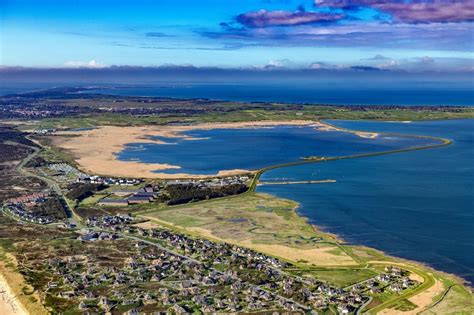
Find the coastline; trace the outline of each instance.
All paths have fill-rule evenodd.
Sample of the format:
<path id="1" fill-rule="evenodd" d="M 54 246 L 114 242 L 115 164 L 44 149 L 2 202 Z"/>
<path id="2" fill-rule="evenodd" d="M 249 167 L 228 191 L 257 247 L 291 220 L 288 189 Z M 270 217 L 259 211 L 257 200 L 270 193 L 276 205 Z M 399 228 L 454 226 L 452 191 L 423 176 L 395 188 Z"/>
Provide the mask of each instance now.
<path id="1" fill-rule="evenodd" d="M 351 245 L 351 248 L 368 250 L 380 253 L 383 257 L 381 261 L 370 261 L 367 263 L 376 265 L 385 264 L 402 264 L 408 267 L 413 268 L 424 274 L 429 274 L 430 279 L 430 283 L 426 283 L 426 287 L 421 291 L 408 297 L 409 300 L 417 305 L 416 311 L 419 312 L 430 308 L 439 303 L 444 297 L 443 293 L 447 295 L 449 288 L 446 282 L 451 282 L 462 286 L 467 293 L 472 289 L 464 279 L 458 276 L 441 271 L 423 263 L 393 256 L 388 255 L 379 250 L 360 245 Z M 154 143 L 159 143 L 159 140 L 155 141 L 146 136 L 161 136 L 171 138 L 187 138 L 180 133 L 187 130 L 200 129 L 239 128 L 252 128 L 279 125 L 314 125 L 317 129 L 325 131 L 339 131 L 350 132 L 363 137 L 374 138 L 383 133 L 362 132 L 340 128 L 325 122 L 303 121 L 276 121 L 272 122 L 227 123 L 217 124 L 207 124 L 183 126 L 167 126 L 154 128 L 144 127 L 108 127 L 111 128 L 118 128 L 124 131 L 122 128 L 138 128 L 141 132 L 134 135 L 135 140 Z M 450 140 L 440 138 L 436 138 L 440 143 L 431 146 L 419 147 L 383 152 L 372 153 L 368 155 L 377 155 L 424 149 L 435 147 L 443 146 L 451 144 Z M 256 176 L 252 185 L 256 184 L 261 174 L 270 169 L 287 166 L 286 164 L 272 166 L 255 172 Z M 189 231 L 209 237 L 215 238 L 209 230 L 204 231 L 202 230 L 194 229 Z M 332 236 L 338 242 L 342 239 L 338 235 L 325 232 L 314 225 L 312 226 L 316 230 Z M 170 178 L 201 177 L 195 175 L 185 174 L 172 174 Z M 255 249 L 265 251 L 265 246 L 257 248 L 251 244 L 245 244 Z M 298 164 L 319 162 L 321 161 L 299 161 Z M 270 249 L 272 256 L 281 250 L 274 249 Z M 416 136 L 422 138 L 430 138 L 435 139 L 435 137 Z M 235 170 L 236 173 L 249 171 L 243 170 Z M 154 163 L 149 165 L 156 171 Z M 157 178 L 164 178 L 159 174 L 155 174 Z M 395 313 L 394 309 L 389 309 L 391 314 Z M 365 154 L 353 157 L 365 157 Z M 346 246 L 343 239 L 341 246 Z M 79 136 L 71 139 L 81 138 L 83 136 Z M 196 140 L 191 137 L 186 140 Z M 117 147 L 122 148 L 126 143 Z M 67 136 L 72 134 L 65 132 Z M 402 314 L 410 314 L 405 312 Z"/>
<path id="2" fill-rule="evenodd" d="M 42 304 L 40 304 L 40 297 L 34 289 L 28 284 L 20 273 L 13 266 L 17 265 L 16 258 L 10 253 L 4 252 L 2 248 L 0 248 L 2 258 L 0 261 L 0 314 L 11 315 L 21 315 L 36 314 L 40 315 L 48 313 Z"/>
<path id="3" fill-rule="evenodd" d="M 15 294 L 9 284 L 4 275 L 0 271 L 0 314 L 5 315 L 25 315 L 29 314 L 25 309 L 22 303 L 18 301 Z"/>
<path id="4" fill-rule="evenodd" d="M 198 129 L 202 130 L 225 129 L 260 128 L 288 125 L 297 126 L 311 126 L 320 131 L 340 131 L 353 133 L 360 137 L 369 138 L 375 138 L 379 134 L 371 132 L 349 131 L 322 122 L 303 120 L 290 120 L 286 121 L 261 121 L 226 123 L 211 123 L 181 126 L 153 126 L 131 127 L 103 126 L 92 130 L 76 131 L 59 131 L 53 138 L 53 145 L 69 151 L 74 157 L 76 162 L 81 170 L 99 175 L 125 177 L 136 177 L 154 179 L 202 178 L 217 176 L 227 176 L 255 172 L 251 170 L 236 169 L 230 170 L 223 170 L 213 175 L 199 175 L 183 173 L 166 174 L 158 172 L 162 170 L 179 169 L 178 165 L 154 163 L 143 163 L 136 161 L 122 161 L 117 158 L 117 153 L 124 149 L 129 143 L 150 143 L 166 145 L 171 145 L 163 140 L 153 139 L 153 137 L 163 137 L 173 139 L 198 140 L 200 139 L 184 136 L 183 132 Z"/>
<path id="5" fill-rule="evenodd" d="M 415 310 L 420 311 L 425 310 L 440 302 L 444 298 L 443 291 L 446 295 L 450 288 L 443 282 L 441 283 L 439 279 L 448 279 L 467 288 L 465 281 L 460 277 L 437 270 L 422 263 L 388 255 L 379 250 L 364 246 L 354 245 L 350 245 L 350 248 L 358 250 L 361 249 L 379 252 L 383 257 L 380 261 L 372 260 L 367 264 L 380 266 L 387 265 L 402 264 L 420 270 L 420 272 L 431 274 L 434 283 L 429 285 L 420 292 L 406 298 L 420 307 Z M 315 257 L 314 255 L 324 256 L 324 251 L 309 253 L 304 253 L 296 251 L 292 253 L 292 257 L 300 257 L 303 253 L 306 258 Z M 316 230 L 329 235 L 338 242 L 342 239 L 338 235 L 326 232 L 315 225 L 311 226 Z M 194 232 L 208 237 L 215 238 L 208 230 L 195 229 Z M 241 245 L 252 247 L 257 250 L 265 251 L 266 245 L 245 244 Z M 282 249 L 274 246 L 273 248 L 266 248 L 270 251 L 272 255 L 277 255 Z M 179 126 L 179 128 L 185 128 L 189 130 L 196 129 L 202 125 L 193 125 L 191 126 Z M 245 124 L 245 127 L 234 127 L 241 128 L 258 127 L 262 125 L 253 123 L 251 125 Z M 143 139 L 153 141 L 143 135 L 137 134 L 138 139 Z M 215 129 L 215 124 L 205 124 L 210 129 Z M 228 128 L 230 124 L 218 124 L 224 128 Z M 173 137 L 183 137 L 182 135 L 170 133 Z M 324 124 L 316 124 L 324 129 L 328 126 Z M 396 313 L 395 310 L 386 308 L 392 314 Z M 437 146 L 450 144 L 448 141 L 437 145 Z M 315 122 L 306 122 L 304 124 L 315 125 Z M 344 244 L 343 238 L 341 246 L 349 246 Z M 316 161 L 308 161 L 304 163 L 313 163 Z M 282 124 L 282 122 L 273 122 L 276 124 Z M 327 266 L 331 267 L 328 259 Z M 27 314 L 25 313 L 13 313 L 16 314 Z M 305 217 L 296 213 L 300 217 Z M 345 130 L 348 132 L 356 132 L 352 131 Z M 411 314 L 405 312 L 402 314 Z M 281 165 L 275 167 L 283 167 Z"/>
<path id="6" fill-rule="evenodd" d="M 382 314 L 396 314 L 407 315 L 424 313 L 436 305 L 442 304 L 452 285 L 463 287 L 465 291 L 472 295 L 472 288 L 459 276 L 438 270 L 424 263 L 390 255 L 380 250 L 363 245 L 348 244 L 338 235 L 327 231 L 314 224 L 310 224 L 307 218 L 299 214 L 297 210 L 299 205 L 296 201 L 288 199 L 296 204 L 292 212 L 307 223 L 317 234 L 324 234 L 352 259 L 336 261 L 337 256 L 329 255 L 330 251 L 323 248 L 317 249 L 300 249 L 292 246 L 260 243 L 255 243 L 250 239 L 238 240 L 222 238 L 209 229 L 201 227 L 183 227 L 155 216 L 149 216 L 147 212 L 138 215 L 142 218 L 148 220 L 142 227 L 151 229 L 155 225 L 159 225 L 194 235 L 207 238 L 216 241 L 221 241 L 247 247 L 295 263 L 309 264 L 323 268 L 363 269 L 369 266 L 373 268 L 383 268 L 387 266 L 399 266 L 407 269 L 412 272 L 411 277 L 423 283 L 416 290 L 405 293 L 398 298 L 407 300 L 417 306 L 413 310 L 407 311 L 401 311 L 393 308 L 396 302 L 391 300 L 382 303 L 385 307 L 373 307 Z M 366 252 L 368 259 L 356 259 L 363 257 Z M 273 195 L 267 195 L 273 198 L 281 199 Z"/>

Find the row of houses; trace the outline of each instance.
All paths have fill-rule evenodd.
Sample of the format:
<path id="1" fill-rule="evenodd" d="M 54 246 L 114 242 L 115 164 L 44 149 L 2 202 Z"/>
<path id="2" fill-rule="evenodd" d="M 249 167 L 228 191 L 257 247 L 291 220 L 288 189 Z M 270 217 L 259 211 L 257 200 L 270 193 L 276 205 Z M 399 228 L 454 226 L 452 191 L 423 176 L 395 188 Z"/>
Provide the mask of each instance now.
<path id="1" fill-rule="evenodd" d="M 199 179 L 179 180 L 171 180 L 165 181 L 161 184 L 165 187 L 173 185 L 191 185 L 195 186 L 199 188 L 213 188 L 220 187 L 237 184 L 247 185 L 252 178 L 246 175 L 236 175 L 234 176 L 225 177 L 219 178 Z"/>
<path id="2" fill-rule="evenodd" d="M 49 135 L 55 133 L 57 130 L 54 128 L 46 128 L 44 129 L 37 129 L 33 131 L 34 134 L 43 135 Z"/>
<path id="3" fill-rule="evenodd" d="M 344 289 L 339 288 L 312 277 L 302 277 L 289 274 L 283 271 L 293 265 L 270 256 L 239 246 L 196 238 L 192 238 L 187 235 L 164 229 L 145 229 L 134 226 L 132 218 L 128 216 L 106 216 L 89 219 L 87 225 L 110 230 L 114 233 L 126 233 L 153 240 L 170 250 L 151 254 L 149 244 L 138 240 L 135 246 L 139 254 L 130 258 L 127 264 L 131 270 L 138 270 L 138 274 L 133 273 L 133 281 L 146 282 L 152 281 L 165 282 L 168 287 L 172 287 L 177 291 L 166 298 L 167 306 L 194 295 L 193 303 L 200 302 L 203 310 L 213 310 L 217 312 L 233 312 L 265 309 L 272 307 L 289 311 L 304 311 L 300 305 L 313 309 L 324 310 L 333 305 L 341 314 L 352 313 L 369 299 L 368 293 L 381 293 L 388 290 L 397 294 L 417 283 L 407 277 L 408 271 L 389 266 L 384 274 L 380 274 L 363 284 Z M 229 287 L 222 298 L 210 289 L 218 285 Z M 380 288 L 378 292 L 368 291 L 370 286 Z M 224 271 L 216 266 L 225 266 Z M 378 284 L 384 280 L 383 286 Z M 247 296 L 246 300 L 240 297 Z"/>
<path id="4" fill-rule="evenodd" d="M 249 310 L 284 309 L 297 311 L 301 309 L 294 303 L 285 299 L 280 302 L 278 297 L 273 293 L 264 291 L 246 281 L 242 281 L 229 272 L 219 272 L 211 269 L 205 265 L 157 248 L 141 242 L 135 242 L 136 252 L 127 258 L 124 266 L 120 268 L 112 267 L 106 267 L 88 260 L 81 260 L 61 258 L 49 262 L 52 273 L 63 279 L 62 283 L 57 282 L 50 286 L 50 293 L 71 300 L 78 300 L 80 310 L 97 310 L 110 311 L 119 307 L 123 309 L 133 305 L 142 305 L 150 309 L 154 306 L 159 309 L 166 309 L 183 313 L 188 313 L 197 306 L 205 313 L 212 313 L 216 312 L 225 313 Z M 164 285 L 158 289 L 147 290 L 133 285 L 142 283 L 159 284 Z M 105 287 L 109 290 L 94 290 L 98 287 Z"/>
<path id="5" fill-rule="evenodd" d="M 183 253 L 206 263 L 219 264 L 225 265 L 237 278 L 251 270 L 257 271 L 265 276 L 258 277 L 261 284 L 287 298 L 295 300 L 300 303 L 318 309 L 324 309 L 333 304 L 341 313 L 351 313 L 368 300 L 366 293 L 367 287 L 354 288 L 350 291 L 335 287 L 313 278 L 290 277 L 281 270 L 292 266 L 275 258 L 254 251 L 240 246 L 212 242 L 208 240 L 195 239 L 182 234 L 159 229 L 147 230 L 138 228 L 136 233 L 147 238 L 154 238 L 168 243 L 170 247 L 179 250 Z M 395 267 L 387 267 L 386 273 L 377 276 L 371 280 L 384 279 L 388 273 L 389 277 L 379 293 L 387 290 L 398 293 L 413 286 L 418 284 L 407 277 L 408 271 Z"/>
<path id="6" fill-rule="evenodd" d="M 84 178 L 88 176 L 88 175 L 80 171 L 76 168 L 67 163 L 51 163 L 47 165 L 48 169 L 57 173 L 52 176 L 64 175 L 71 176 L 75 176 L 79 178 Z"/>
<path id="7" fill-rule="evenodd" d="M 42 214 L 32 211 L 34 207 L 44 202 L 51 197 L 51 192 L 38 192 L 25 195 L 14 198 L 10 198 L 5 202 L 3 207 L 4 211 L 20 220 L 32 223 L 39 224 L 47 224 L 52 223 L 57 221 L 55 217 Z"/>
<path id="8" fill-rule="evenodd" d="M 29 194 L 20 196 L 15 198 L 11 198 L 7 200 L 7 203 L 12 204 L 21 204 L 26 205 L 33 206 L 39 202 L 41 202 L 50 195 L 50 192 L 37 192 Z"/>
<path id="9" fill-rule="evenodd" d="M 14 204 L 10 203 L 4 206 L 4 211 L 20 220 L 32 223 L 39 224 L 49 224 L 57 221 L 55 218 L 50 216 L 39 215 L 35 213 L 28 211 L 27 207 L 23 203 L 18 203 Z"/>
<path id="10" fill-rule="evenodd" d="M 126 186 L 132 186 L 140 184 L 143 181 L 139 179 L 129 178 L 121 178 L 105 177 L 94 175 L 85 175 L 78 178 L 78 182 L 97 184 L 113 185 Z"/>

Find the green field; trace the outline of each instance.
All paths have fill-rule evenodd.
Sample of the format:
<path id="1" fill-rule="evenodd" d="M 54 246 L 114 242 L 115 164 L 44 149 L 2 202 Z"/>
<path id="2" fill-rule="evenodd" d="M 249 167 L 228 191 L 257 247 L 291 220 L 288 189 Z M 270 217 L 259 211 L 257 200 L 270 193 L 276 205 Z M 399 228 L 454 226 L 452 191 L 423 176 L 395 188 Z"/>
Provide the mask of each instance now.
<path id="1" fill-rule="evenodd" d="M 443 119 L 474 118 L 474 109 L 470 108 L 462 108 L 457 111 L 417 110 L 408 109 L 364 110 L 351 110 L 335 106 L 306 106 L 301 110 L 292 110 L 286 109 L 287 105 L 277 104 L 274 110 L 254 109 L 248 109 L 217 113 L 213 112 L 203 114 L 189 115 L 184 116 L 172 115 L 165 117 L 155 115 L 145 116 L 133 116 L 118 114 L 104 114 L 88 115 L 76 117 L 54 118 L 43 119 L 33 125 L 34 128 L 79 128 L 109 125 L 120 126 L 145 125 L 163 125 L 171 122 L 192 123 L 221 122 L 234 122 L 268 120 L 310 120 L 333 119 L 358 120 L 377 120 L 400 121 L 428 120 Z"/>
<path id="2" fill-rule="evenodd" d="M 298 204 L 290 200 L 280 199 L 264 194 L 256 194 L 252 193 L 233 197 L 223 198 L 177 206 L 166 207 L 157 211 L 150 205 L 151 211 L 142 212 L 141 216 L 158 219 L 183 228 L 200 228 L 210 230 L 216 238 L 239 240 L 251 239 L 260 243 L 268 243 L 301 247 L 312 246 L 323 239 L 327 240 L 324 234 L 316 232 L 311 226 L 307 224 L 305 219 L 297 215 L 295 209 Z"/>
<path id="3" fill-rule="evenodd" d="M 311 276 L 339 287 L 344 287 L 355 284 L 359 282 L 364 281 L 378 274 L 373 269 L 365 268 L 309 268 L 305 270 L 300 274 Z"/>

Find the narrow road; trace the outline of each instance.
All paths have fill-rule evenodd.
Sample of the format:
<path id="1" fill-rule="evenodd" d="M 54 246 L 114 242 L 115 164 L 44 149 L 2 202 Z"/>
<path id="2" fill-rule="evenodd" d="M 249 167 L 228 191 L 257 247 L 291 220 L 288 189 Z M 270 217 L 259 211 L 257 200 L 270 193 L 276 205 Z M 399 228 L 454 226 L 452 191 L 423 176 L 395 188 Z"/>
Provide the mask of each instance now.
<path id="1" fill-rule="evenodd" d="M 34 152 L 21 161 L 16 167 L 16 170 L 22 174 L 29 177 L 34 177 L 38 179 L 39 179 L 47 184 L 49 188 L 59 195 L 62 196 L 62 192 L 58 184 L 54 181 L 50 179 L 30 172 L 24 168 L 26 164 L 39 154 L 41 150 L 37 147 L 25 146 L 34 150 Z"/>
<path id="2" fill-rule="evenodd" d="M 366 307 L 372 302 L 373 298 L 374 297 L 370 296 L 369 297 L 368 301 L 367 301 L 358 308 L 355 314 L 357 315 L 362 314 L 364 313 L 362 313 L 365 308 Z"/>
<path id="3" fill-rule="evenodd" d="M 68 203 L 62 192 L 62 191 L 58 183 L 46 177 L 32 173 L 26 169 L 25 170 L 25 165 L 40 153 L 41 149 L 36 147 L 29 146 L 23 145 L 34 150 L 35 151 L 24 159 L 16 166 L 16 170 L 23 175 L 29 177 L 33 177 L 38 179 L 46 183 L 49 189 L 55 192 L 58 196 L 63 205 L 66 209 L 66 215 L 68 216 L 70 223 L 76 223 L 72 217 L 76 216 L 72 208 Z"/>

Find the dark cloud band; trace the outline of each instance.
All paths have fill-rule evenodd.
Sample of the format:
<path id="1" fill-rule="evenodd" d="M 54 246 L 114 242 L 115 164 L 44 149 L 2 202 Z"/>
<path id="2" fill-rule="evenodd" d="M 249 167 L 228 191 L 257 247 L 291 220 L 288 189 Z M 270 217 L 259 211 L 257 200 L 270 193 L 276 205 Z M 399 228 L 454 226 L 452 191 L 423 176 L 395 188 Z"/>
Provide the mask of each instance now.
<path id="1" fill-rule="evenodd" d="M 407 23 L 450 23 L 474 21 L 474 1 L 470 0 L 417 0 L 407 1 L 397 0 L 393 1 L 381 0 L 315 0 L 315 5 L 319 7 L 327 7 L 347 9 L 352 9 L 360 7 L 369 7 L 391 15 L 394 22 Z"/>
<path id="2" fill-rule="evenodd" d="M 273 26 L 287 26 L 320 23 L 325 23 L 339 21 L 346 16 L 342 14 L 333 14 L 302 11 L 300 10 L 295 12 L 283 11 L 275 11 L 259 10 L 238 15 L 236 18 L 237 22 L 247 27 L 255 28 L 259 28 Z"/>

